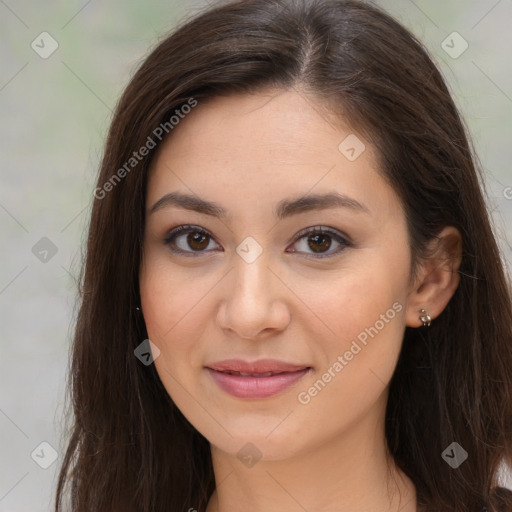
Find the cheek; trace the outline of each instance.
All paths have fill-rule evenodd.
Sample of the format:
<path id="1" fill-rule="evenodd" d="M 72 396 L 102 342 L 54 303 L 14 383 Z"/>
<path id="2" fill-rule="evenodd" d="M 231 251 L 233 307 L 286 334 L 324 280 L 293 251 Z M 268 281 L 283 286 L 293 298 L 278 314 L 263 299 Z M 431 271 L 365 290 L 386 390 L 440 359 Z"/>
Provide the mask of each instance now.
<path id="1" fill-rule="evenodd" d="M 382 327 L 381 315 L 385 315 L 389 309 L 389 316 L 394 321 L 398 306 L 393 309 L 393 305 L 396 301 L 403 305 L 405 294 L 404 279 L 399 275 L 376 265 L 367 265 L 360 269 L 342 274 L 339 279 L 334 279 L 322 290 L 318 290 L 317 300 L 311 294 L 309 300 L 313 310 L 319 312 L 319 317 L 330 329 L 333 338 L 340 340 L 355 337 L 361 332 L 378 322 L 378 327 Z"/>
<path id="2" fill-rule="evenodd" d="M 337 390 L 337 396 L 326 393 L 325 398 L 343 401 L 350 400 L 355 390 L 373 392 L 379 394 L 391 378 L 399 356 L 405 327 L 405 275 L 390 272 L 388 268 L 377 265 L 366 265 L 362 270 L 345 274 L 338 280 L 333 280 L 327 292 L 312 305 L 312 309 L 318 311 L 322 322 L 329 328 L 321 330 L 326 336 L 316 336 L 317 347 L 322 345 L 322 356 L 316 378 L 329 382 L 327 386 Z M 316 386 L 322 389 L 323 382 Z M 322 376 L 330 370 L 330 375 Z"/>
<path id="3" fill-rule="evenodd" d="M 140 291 L 143 314 L 149 339 L 160 349 L 160 355 L 154 362 L 158 374 L 167 392 L 177 406 L 194 425 L 199 425 L 201 430 L 205 419 L 202 404 L 202 393 L 197 391 L 198 381 L 198 374 L 204 363 L 204 355 L 209 346 L 208 337 L 205 331 L 214 313 L 212 303 L 208 300 L 219 277 L 212 271 L 209 276 L 199 269 L 181 268 L 176 265 L 171 265 L 165 257 L 146 258 L 146 265 L 140 276 Z M 211 424 L 206 422 L 210 431 L 216 428 L 215 422 Z M 191 396 L 197 396 L 196 400 L 191 400 Z"/>
<path id="4" fill-rule="evenodd" d="M 207 276 L 191 279 L 191 272 L 171 265 L 167 262 L 160 264 L 148 259 L 145 271 L 140 274 L 140 289 L 142 309 L 149 339 L 157 345 L 160 350 L 160 355 L 154 362 L 157 373 L 166 391 L 177 407 L 197 430 L 206 437 L 217 439 L 227 445 L 233 441 L 221 423 L 210 414 L 211 404 L 205 398 L 204 391 L 200 386 L 199 372 L 204 362 L 202 358 L 208 342 L 202 343 L 207 337 L 203 332 L 207 324 L 206 319 L 212 315 L 211 302 L 209 305 L 207 295 L 218 280 L 208 278 Z"/>
<path id="5" fill-rule="evenodd" d="M 322 312 L 322 318 L 334 333 L 313 338 L 316 343 L 315 352 L 322 346 L 320 363 L 309 381 L 304 383 L 296 392 L 297 414 L 297 434 L 316 436 L 320 424 L 323 430 L 322 437 L 328 438 L 337 434 L 375 410 L 375 414 L 381 414 L 384 406 L 386 388 L 393 375 L 400 351 L 405 325 L 403 296 L 398 284 L 387 278 L 385 273 L 370 274 L 345 276 L 336 283 L 336 293 L 330 293 L 313 306 Z"/>
<path id="6" fill-rule="evenodd" d="M 148 257 L 144 269 L 140 275 L 140 291 L 142 308 L 149 337 L 153 336 L 155 341 L 161 349 L 165 346 L 168 340 L 172 339 L 174 345 L 178 348 L 192 338 L 193 331 L 201 326 L 200 322 L 191 322 L 201 309 L 201 303 L 215 282 L 212 276 L 192 276 L 190 269 L 182 269 L 174 265 L 170 265 L 164 258 Z"/>
<path id="7" fill-rule="evenodd" d="M 186 390 L 190 388 L 190 373 L 189 368 L 195 364 L 194 359 L 196 352 L 191 350 L 195 340 L 200 339 L 199 330 L 204 323 L 193 321 L 201 311 L 201 299 L 209 289 L 201 279 L 191 280 L 189 274 L 161 258 L 149 255 L 139 279 L 142 310 L 149 339 L 160 349 L 160 355 L 153 361 L 158 374 L 168 393 L 181 410 L 187 410 L 187 401 L 191 400 Z"/>

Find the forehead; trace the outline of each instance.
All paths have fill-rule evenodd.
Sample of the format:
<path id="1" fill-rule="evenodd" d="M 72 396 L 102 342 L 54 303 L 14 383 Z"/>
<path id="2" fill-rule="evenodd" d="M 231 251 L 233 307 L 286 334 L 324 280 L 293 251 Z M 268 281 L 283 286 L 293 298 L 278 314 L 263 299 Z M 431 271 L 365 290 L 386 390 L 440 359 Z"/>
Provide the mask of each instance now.
<path id="1" fill-rule="evenodd" d="M 255 94 L 236 94 L 211 98 L 203 102 L 199 101 L 197 107 L 184 117 L 163 146 L 171 146 L 171 152 L 175 157 L 203 156 L 208 155 L 215 158 L 226 153 L 227 148 L 231 156 L 248 155 L 267 161 L 269 155 L 286 157 L 285 161 L 301 163 L 305 155 L 309 154 L 318 158 L 328 149 L 337 148 L 337 140 L 342 132 L 350 132 L 349 126 L 334 127 L 333 122 L 336 118 L 330 114 L 327 108 L 306 94 L 295 89 L 286 91 L 269 89 Z M 327 163 L 331 161 L 329 154 L 321 161 Z M 328 137 L 330 131 L 334 138 Z"/>
<path id="2" fill-rule="evenodd" d="M 223 203 L 230 200 L 249 207 L 257 207 L 267 200 L 313 193 L 336 191 L 367 203 L 371 209 L 388 208 L 398 198 L 380 175 L 375 149 L 347 125 L 330 115 L 326 107 L 304 93 L 295 90 L 281 91 L 268 90 L 257 94 L 240 94 L 213 98 L 199 104 L 180 121 L 160 147 L 152 166 L 148 187 L 148 204 L 157 201 L 162 194 L 177 190 L 199 195 Z"/>

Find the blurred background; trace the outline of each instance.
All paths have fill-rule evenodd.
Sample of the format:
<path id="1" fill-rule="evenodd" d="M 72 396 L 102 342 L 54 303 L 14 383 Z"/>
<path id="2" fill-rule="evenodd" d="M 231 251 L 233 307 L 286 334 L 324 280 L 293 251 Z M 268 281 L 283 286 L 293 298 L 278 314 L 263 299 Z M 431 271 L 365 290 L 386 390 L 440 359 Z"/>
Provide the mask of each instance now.
<path id="1" fill-rule="evenodd" d="M 64 449 L 63 413 L 69 349 L 75 315 L 76 284 L 97 171 L 107 130 L 116 101 L 132 75 L 152 47 L 178 23 L 205 5 L 205 1 L 87 1 L 47 2 L 0 0 L 0 145 L 1 151 L 0 222 L 3 251 L 0 280 L 0 512 L 36 512 L 52 510 L 57 471 Z M 378 0 L 374 2 L 386 9 L 422 39 L 444 74 L 467 123 L 487 179 L 489 202 L 507 268 L 512 261 L 512 136 L 512 71 L 510 63 L 512 4 L 510 0 L 443 1 L 439 0 Z"/>

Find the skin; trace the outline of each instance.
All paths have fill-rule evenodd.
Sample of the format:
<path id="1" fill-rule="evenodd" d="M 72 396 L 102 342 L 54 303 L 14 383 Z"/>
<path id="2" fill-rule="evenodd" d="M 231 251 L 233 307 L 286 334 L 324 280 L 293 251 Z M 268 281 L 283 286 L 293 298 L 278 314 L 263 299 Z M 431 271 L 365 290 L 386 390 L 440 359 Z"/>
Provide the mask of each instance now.
<path id="1" fill-rule="evenodd" d="M 426 309 L 434 320 L 442 311 L 457 288 L 460 261 L 460 234 L 450 226 L 442 231 L 433 257 L 421 263 L 415 280 L 410 279 L 412 259 L 405 217 L 399 198 L 379 173 L 375 148 L 358 133 L 366 148 L 355 161 L 349 161 L 337 148 L 347 135 L 356 133 L 346 124 L 334 123 L 318 100 L 298 89 L 226 96 L 201 103 L 178 125 L 156 154 L 148 180 L 144 257 L 140 272 L 141 303 L 149 337 L 162 353 L 155 360 L 156 369 L 168 393 L 189 421 L 210 441 L 217 485 L 207 512 L 255 511 L 310 512 L 416 512 L 416 490 L 409 478 L 396 468 L 385 447 L 384 422 L 389 384 L 398 359 L 405 327 L 420 327 L 419 310 Z M 313 368 L 301 381 L 276 396 L 263 399 L 239 399 L 222 391 L 204 368 L 206 364 L 230 358 L 253 360 L 272 358 Z M 303 212 L 278 221 L 274 216 L 274 207 L 282 199 L 335 191 L 363 203 L 367 212 L 344 207 Z M 307 404 L 300 403 L 297 396 L 312 386 L 350 347 L 353 340 L 397 303 L 402 308 Z M 224 220 L 171 205 L 150 213 L 151 207 L 165 194 L 175 191 L 193 194 L 223 206 L 230 214 Z M 176 254 L 163 241 L 171 228 L 189 223 L 210 233 L 198 257 Z M 307 236 L 294 240 L 301 229 L 325 225 L 350 239 L 346 248 L 330 237 L 331 247 L 319 247 L 331 256 L 315 260 L 315 246 Z M 256 260 L 248 264 L 235 250 L 250 235 L 264 250 Z M 249 468 L 236 455 L 249 442 L 253 455 L 262 457 Z M 198 254 L 187 242 L 187 232 L 174 241 L 182 250 Z"/>

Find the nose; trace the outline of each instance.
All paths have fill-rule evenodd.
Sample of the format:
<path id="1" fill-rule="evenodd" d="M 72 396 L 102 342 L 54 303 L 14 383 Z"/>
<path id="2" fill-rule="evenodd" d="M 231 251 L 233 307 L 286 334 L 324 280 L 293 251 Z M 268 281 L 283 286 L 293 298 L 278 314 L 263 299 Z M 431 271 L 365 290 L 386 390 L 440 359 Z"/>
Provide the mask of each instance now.
<path id="1" fill-rule="evenodd" d="M 256 340 L 271 336 L 284 330 L 290 322 L 291 317 L 287 301 L 287 296 L 290 292 L 277 275 L 275 271 L 271 269 L 266 258 L 262 255 L 255 261 L 248 263 L 238 256 L 235 258 L 234 269 L 229 273 L 222 289 L 222 302 L 218 312 L 218 325 L 224 330 L 239 338 Z"/>

